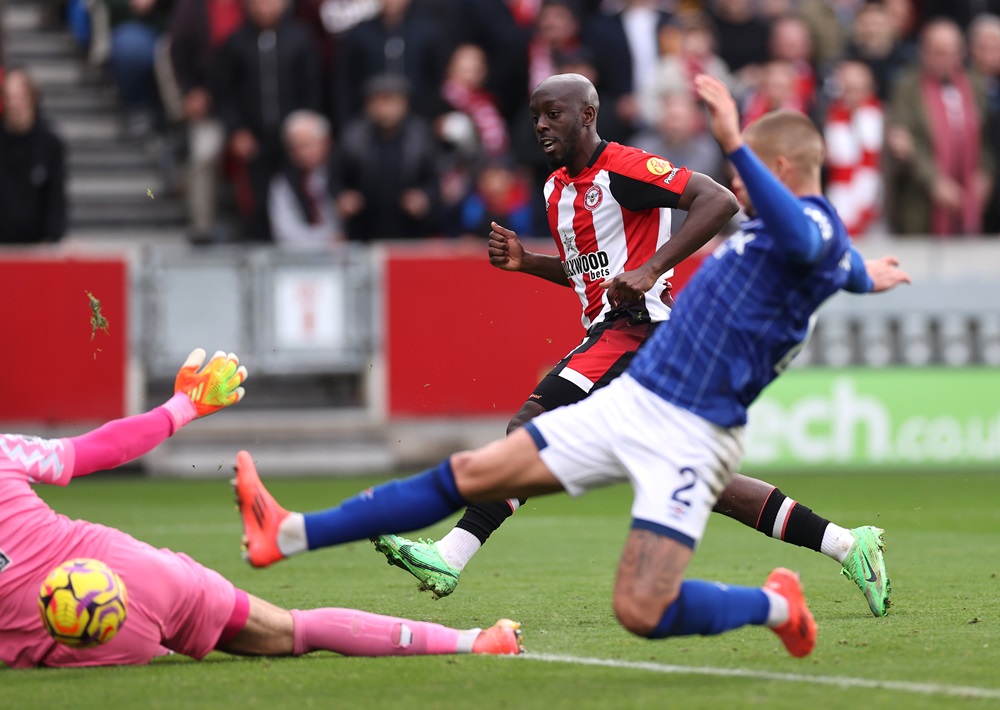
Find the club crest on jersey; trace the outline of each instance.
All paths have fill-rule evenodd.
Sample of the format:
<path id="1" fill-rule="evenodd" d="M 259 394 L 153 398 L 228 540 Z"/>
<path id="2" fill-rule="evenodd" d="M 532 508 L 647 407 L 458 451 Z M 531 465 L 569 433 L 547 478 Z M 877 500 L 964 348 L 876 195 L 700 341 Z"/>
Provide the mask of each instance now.
<path id="1" fill-rule="evenodd" d="M 649 172 L 654 175 L 661 176 L 669 172 L 673 166 L 667 161 L 661 158 L 656 157 L 652 157 L 647 160 L 646 167 Z"/>
<path id="2" fill-rule="evenodd" d="M 586 192 L 584 196 L 584 205 L 587 210 L 593 211 L 603 202 L 603 192 L 599 185 L 592 185 Z"/>

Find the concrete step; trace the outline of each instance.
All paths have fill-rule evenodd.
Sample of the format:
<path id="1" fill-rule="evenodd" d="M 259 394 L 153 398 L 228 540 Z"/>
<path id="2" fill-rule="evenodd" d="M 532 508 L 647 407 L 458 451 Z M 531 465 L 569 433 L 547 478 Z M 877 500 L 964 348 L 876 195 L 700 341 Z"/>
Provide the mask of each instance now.
<path id="1" fill-rule="evenodd" d="M 121 110 L 117 98 L 114 94 L 101 94 L 96 92 L 84 93 L 73 95 L 59 91 L 44 95 L 42 107 L 45 114 L 55 120 L 60 120 L 78 115 L 90 118 L 99 117 L 117 120 Z"/>
<path id="2" fill-rule="evenodd" d="M 42 13 L 39 5 L 15 4 L 8 3 L 3 16 L 3 25 L 7 36 L 25 32 L 32 32 L 41 28 Z"/>
<path id="3" fill-rule="evenodd" d="M 154 169 L 124 171 L 119 171 L 95 174 L 70 171 L 67 187 L 67 192 L 72 200 L 99 198 L 115 199 L 120 198 L 130 198 L 138 195 L 154 202 L 158 193 L 164 193 L 163 176 L 159 171 Z M 146 190 L 152 193 L 151 198 Z"/>
<path id="4" fill-rule="evenodd" d="M 5 37 L 5 49 L 7 57 L 11 64 L 22 64 L 30 67 L 35 61 L 40 61 L 70 57 L 77 58 L 82 57 L 83 51 L 70 34 L 61 32 L 8 31 Z"/>
<path id="5" fill-rule="evenodd" d="M 162 444 L 142 461 L 147 468 L 158 475 L 192 477 L 231 477 L 236 453 L 241 447 L 250 450 L 260 470 L 268 476 L 343 474 L 391 471 L 395 466 L 395 457 L 387 445 L 388 431 L 360 408 L 309 410 L 282 410 L 278 417 L 274 411 L 248 410 L 232 413 L 239 416 L 203 420 L 207 426 L 186 428 Z"/>
<path id="6" fill-rule="evenodd" d="M 348 443 L 298 445 L 273 443 L 264 445 L 252 445 L 250 449 L 259 471 L 268 477 L 315 475 L 319 476 L 340 475 L 358 475 L 366 473 L 384 473 L 394 470 L 396 464 L 391 452 L 384 447 L 376 445 L 360 445 Z M 162 445 L 142 459 L 143 468 L 157 476 L 185 478 L 232 478 L 237 448 L 216 445 L 210 446 L 170 446 Z"/>
<path id="7" fill-rule="evenodd" d="M 89 116 L 74 114 L 68 114 L 52 118 L 52 124 L 57 133 L 67 142 L 72 144 L 77 141 L 82 141 L 115 143 L 123 138 L 123 129 L 121 119 L 115 115 L 105 115 Z"/>
<path id="8" fill-rule="evenodd" d="M 81 62 L 72 56 L 59 59 L 48 59 L 29 62 L 29 71 L 32 78 L 46 94 L 62 90 L 69 87 L 87 86 L 94 81 L 92 72 L 86 70 Z"/>
<path id="9" fill-rule="evenodd" d="M 92 143 L 88 144 L 76 142 L 68 147 L 68 156 L 67 160 L 70 170 L 77 173 L 84 173 L 98 176 L 107 172 L 141 172 L 153 169 L 156 163 L 155 159 L 143 151 L 131 150 L 117 143 L 99 144 Z"/>
<path id="10" fill-rule="evenodd" d="M 61 242 L 66 245 L 78 245 L 85 248 L 91 253 L 98 251 L 109 251 L 119 253 L 123 250 L 127 251 L 145 245 L 187 244 L 186 230 L 182 227 L 151 227 L 147 225 L 130 227 L 126 226 L 102 225 L 104 226 L 73 226 Z"/>
<path id="11" fill-rule="evenodd" d="M 70 202 L 69 222 L 71 231 L 88 230 L 158 229 L 162 228 L 183 229 L 186 225 L 186 216 L 184 208 L 179 202 L 150 199 L 143 193 L 140 197 L 116 197 L 90 196 Z"/>

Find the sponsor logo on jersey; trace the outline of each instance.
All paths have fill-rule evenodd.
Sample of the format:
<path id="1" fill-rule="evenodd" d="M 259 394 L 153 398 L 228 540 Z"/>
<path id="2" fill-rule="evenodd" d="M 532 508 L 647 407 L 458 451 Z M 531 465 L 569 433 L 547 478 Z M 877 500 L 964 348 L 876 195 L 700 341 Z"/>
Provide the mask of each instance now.
<path id="1" fill-rule="evenodd" d="M 680 169 L 676 167 L 672 169 L 664 180 L 665 185 L 669 185 L 676 176 Z"/>
<path id="2" fill-rule="evenodd" d="M 667 174 L 673 167 L 669 162 L 661 158 L 655 157 L 647 159 L 646 168 L 651 174 L 659 176 Z"/>
<path id="3" fill-rule="evenodd" d="M 599 251 L 582 254 L 574 258 L 567 259 L 561 263 L 567 276 L 571 278 L 578 275 L 585 274 L 592 279 L 604 278 L 610 276 L 609 261 L 608 253 L 600 249 Z"/>
<path id="4" fill-rule="evenodd" d="M 10 563 L 10 558 L 0 549 L 0 572 L 1 574 Z"/>
<path id="5" fill-rule="evenodd" d="M 587 210 L 593 211 L 603 202 L 603 192 L 599 185 L 592 185 L 586 192 L 584 196 L 584 205 Z"/>

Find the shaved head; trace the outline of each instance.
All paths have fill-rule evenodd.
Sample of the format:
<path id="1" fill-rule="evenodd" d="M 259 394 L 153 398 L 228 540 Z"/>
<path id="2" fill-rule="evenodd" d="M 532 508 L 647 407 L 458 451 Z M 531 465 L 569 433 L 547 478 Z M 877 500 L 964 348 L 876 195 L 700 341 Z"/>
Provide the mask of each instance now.
<path id="1" fill-rule="evenodd" d="M 531 94 L 529 110 L 535 129 L 536 137 L 553 169 L 566 168 L 570 175 L 575 175 L 585 168 L 601 142 L 596 129 L 599 100 L 596 89 L 591 81 L 580 74 L 569 73 L 551 76 L 540 83 Z"/>
<path id="2" fill-rule="evenodd" d="M 600 102 L 597 91 L 592 82 L 581 74 L 568 73 L 554 75 L 540 82 L 531 95 L 533 100 L 536 95 L 543 95 L 547 97 L 557 99 L 580 110 L 588 106 L 593 106 L 596 112 L 599 108 Z"/>

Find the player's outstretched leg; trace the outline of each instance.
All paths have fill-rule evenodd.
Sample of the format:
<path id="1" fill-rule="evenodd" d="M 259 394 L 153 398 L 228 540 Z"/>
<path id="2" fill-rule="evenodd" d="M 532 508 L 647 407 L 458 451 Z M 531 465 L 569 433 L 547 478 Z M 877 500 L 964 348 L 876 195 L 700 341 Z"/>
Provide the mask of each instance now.
<path id="1" fill-rule="evenodd" d="M 769 483 L 743 475 L 737 474 L 720 496 L 714 510 L 733 518 L 771 537 L 825 554 L 842 565 L 842 573 L 857 584 L 864 595 L 873 614 L 878 617 L 885 616 L 890 605 L 890 583 L 885 569 L 884 554 L 884 530 L 869 526 L 850 529 L 844 528 L 816 514 L 812 510 L 786 495 Z"/>
<path id="2" fill-rule="evenodd" d="M 716 635 L 748 625 L 766 626 L 776 633 L 791 655 L 799 658 L 808 655 L 816 645 L 817 628 L 813 617 L 806 603 L 798 575 L 784 568 L 776 568 L 768 577 L 763 587 L 748 587 L 696 580 L 686 580 L 681 583 L 678 595 L 666 608 L 656 627 L 644 635 L 654 639 L 692 635 Z"/>
<path id="3" fill-rule="evenodd" d="M 490 655 L 516 655 L 522 653 L 520 623 L 507 619 L 502 619 L 488 629 L 457 630 L 437 624 L 384 616 L 350 609 L 323 608 L 306 611 L 291 611 L 295 624 L 295 656 L 319 650 L 327 650 L 351 656 L 432 655 L 467 653 Z"/>
<path id="4" fill-rule="evenodd" d="M 242 451 L 237 454 L 236 477 L 233 482 L 244 530 L 244 556 L 254 567 L 266 567 L 280 560 L 302 552 L 378 536 L 392 530 L 408 531 L 424 528 L 445 518 L 469 503 L 458 492 L 450 461 L 446 460 L 420 474 L 404 479 L 391 481 L 365 491 L 329 509 L 305 514 L 287 511 L 278 504 L 260 481 L 252 458 L 248 452 Z"/>
<path id="5" fill-rule="evenodd" d="M 615 585 L 613 607 L 619 622 L 632 633 L 652 639 L 697 635 L 717 635 L 749 625 L 764 626 L 773 629 L 793 656 L 802 657 L 811 652 L 816 643 L 816 627 L 805 601 L 797 574 L 780 568 L 772 572 L 763 586 L 753 587 L 684 578 L 684 572 L 692 557 L 697 539 L 689 534 L 636 518 L 622 553 Z"/>
<path id="6" fill-rule="evenodd" d="M 245 595 L 247 605 L 241 628 L 219 642 L 215 648 L 230 654 L 264 656 L 298 656 L 321 650 L 336 652 L 344 655 L 373 657 L 453 654 L 464 653 L 499 655 L 515 655 L 522 652 L 520 623 L 503 618 L 487 629 L 454 629 L 439 624 L 387 616 L 343 608 L 324 608 L 288 611 L 252 595 Z"/>
<path id="7" fill-rule="evenodd" d="M 422 539 L 415 541 L 395 535 L 384 535 L 372 540 L 377 551 L 386 557 L 388 563 L 406 570 L 418 580 L 420 591 L 431 591 L 437 599 L 446 596 L 453 592 L 465 567 L 489 537 L 524 502 L 517 499 L 510 499 L 505 501 L 470 505 L 454 529 L 438 542 Z"/>

